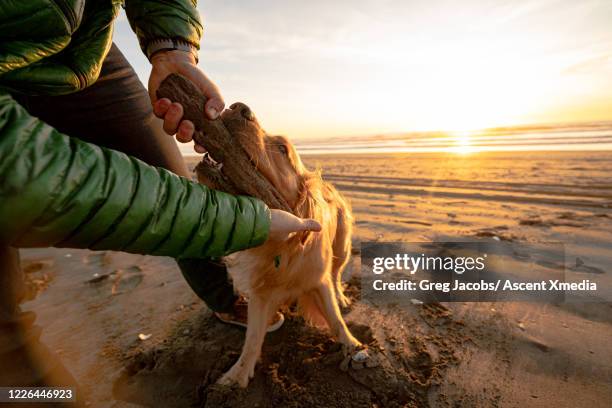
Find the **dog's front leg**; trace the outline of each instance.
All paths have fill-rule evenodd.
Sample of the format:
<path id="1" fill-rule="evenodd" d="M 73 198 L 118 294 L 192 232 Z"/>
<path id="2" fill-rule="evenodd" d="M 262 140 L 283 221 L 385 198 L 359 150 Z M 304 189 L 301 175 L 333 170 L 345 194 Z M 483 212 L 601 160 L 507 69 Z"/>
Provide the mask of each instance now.
<path id="1" fill-rule="evenodd" d="M 260 354 L 263 342 L 271 316 L 276 311 L 277 303 L 269 300 L 265 300 L 258 296 L 253 296 L 249 299 L 248 310 L 248 319 L 245 343 L 244 343 L 241 355 L 236 363 L 232 366 L 230 370 L 223 375 L 217 383 L 230 386 L 237 384 L 244 389 L 248 385 L 249 379 L 253 377 L 255 366 Z"/>
<path id="2" fill-rule="evenodd" d="M 378 363 L 367 350 L 349 331 L 339 309 L 332 282 L 328 280 L 314 290 L 314 296 L 319 307 L 319 309 L 323 312 L 333 335 L 344 345 L 345 359 L 339 367 L 345 372 L 350 367 L 356 367 L 357 363 L 362 369 L 364 365 L 368 367 L 376 367 Z"/>
<path id="3" fill-rule="evenodd" d="M 318 306 L 323 313 L 334 336 L 346 347 L 348 352 L 351 352 L 357 348 L 361 347 L 361 343 L 351 334 L 346 325 L 340 311 L 335 294 L 333 283 L 328 280 L 314 290 L 314 297 L 316 300 Z"/>

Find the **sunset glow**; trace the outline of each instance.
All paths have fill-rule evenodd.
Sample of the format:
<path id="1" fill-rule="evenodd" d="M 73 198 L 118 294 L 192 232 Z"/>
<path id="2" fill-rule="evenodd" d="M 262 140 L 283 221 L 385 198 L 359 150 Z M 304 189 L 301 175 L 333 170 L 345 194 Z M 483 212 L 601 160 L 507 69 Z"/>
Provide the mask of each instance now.
<path id="1" fill-rule="evenodd" d="M 459 132 L 455 133 L 456 143 L 456 147 L 452 148 L 453 152 L 461 154 L 467 154 L 475 151 L 475 149 L 471 146 L 470 133 L 466 131 L 462 131 L 464 132 Z"/>
<path id="2" fill-rule="evenodd" d="M 444 1 L 318 1 L 309 2 L 200 2 L 199 8 L 204 18 L 205 32 L 199 63 L 218 84 L 227 102 L 243 101 L 251 107 L 268 131 L 300 139 L 310 139 L 424 130 L 462 131 L 520 124 L 612 120 L 612 1 L 533 0 L 520 2 Z M 136 40 L 123 16 L 116 29 L 115 40 L 131 61 L 136 61 L 136 69 L 145 84 L 148 77 L 148 63 L 140 54 Z"/>

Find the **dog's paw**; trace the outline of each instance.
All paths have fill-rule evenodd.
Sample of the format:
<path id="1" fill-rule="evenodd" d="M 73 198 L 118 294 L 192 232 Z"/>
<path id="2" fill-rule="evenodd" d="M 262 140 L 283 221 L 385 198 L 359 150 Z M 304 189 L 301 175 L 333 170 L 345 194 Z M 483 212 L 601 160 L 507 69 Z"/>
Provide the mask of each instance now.
<path id="1" fill-rule="evenodd" d="M 253 370 L 249 374 L 249 370 L 239 367 L 234 366 L 220 378 L 217 382 L 217 384 L 231 387 L 236 386 L 243 388 L 247 388 L 249 381 L 253 376 Z"/>
<path id="2" fill-rule="evenodd" d="M 339 292 L 337 298 L 338 302 L 341 307 L 342 308 L 346 308 L 350 306 L 352 302 L 351 301 L 348 297 L 343 294 L 345 293 Z"/>
<path id="3" fill-rule="evenodd" d="M 237 386 L 241 388 L 246 388 L 248 385 L 249 379 L 247 375 L 242 375 L 236 376 L 232 375 L 228 372 L 221 377 L 217 382 L 217 384 L 225 386 L 232 387 Z"/>

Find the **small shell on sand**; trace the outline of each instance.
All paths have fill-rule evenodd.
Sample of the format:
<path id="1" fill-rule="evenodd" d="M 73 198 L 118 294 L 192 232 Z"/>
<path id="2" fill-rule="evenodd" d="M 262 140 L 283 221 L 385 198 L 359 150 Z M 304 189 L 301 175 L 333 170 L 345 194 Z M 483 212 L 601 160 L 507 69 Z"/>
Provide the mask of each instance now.
<path id="1" fill-rule="evenodd" d="M 152 334 L 148 334 L 140 333 L 138 335 L 139 340 L 144 341 L 149 340 L 147 339 L 151 338 Z"/>
<path id="2" fill-rule="evenodd" d="M 361 363 L 369 359 L 369 355 L 366 349 L 359 351 L 352 356 L 352 360 L 356 362 Z"/>

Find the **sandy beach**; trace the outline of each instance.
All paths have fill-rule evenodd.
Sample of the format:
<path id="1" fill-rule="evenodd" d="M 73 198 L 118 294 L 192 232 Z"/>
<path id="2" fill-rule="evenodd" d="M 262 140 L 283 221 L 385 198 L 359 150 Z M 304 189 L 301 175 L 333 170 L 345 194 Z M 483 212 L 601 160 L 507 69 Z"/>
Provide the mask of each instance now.
<path id="1" fill-rule="evenodd" d="M 120 253 L 62 249 L 23 249 L 22 261 L 31 291 L 23 309 L 36 311 L 44 342 L 59 354 L 67 367 L 77 378 L 91 406 L 116 407 L 144 406 L 270 407 L 609 407 L 612 403 L 612 266 L 612 152 L 510 152 L 504 153 L 304 156 L 306 166 L 321 168 L 325 179 L 334 183 L 351 202 L 355 219 L 353 258 L 345 275 L 353 304 L 344 314 L 354 335 L 380 353 L 380 367 L 344 372 L 339 367 L 343 351 L 324 331 L 309 327 L 289 309 L 285 327 L 267 336 L 254 379 L 246 390 L 229 391 L 213 383 L 238 358 L 245 331 L 219 323 L 188 287 L 172 259 Z M 495 303 L 452 303 L 375 307 L 361 300 L 359 243 L 373 241 L 438 241 L 479 240 L 534 243 L 555 242 L 565 245 L 565 263 L 551 259 L 548 268 L 566 270 L 568 279 L 590 279 L 597 282 L 602 291 L 559 304 L 517 302 Z"/>

